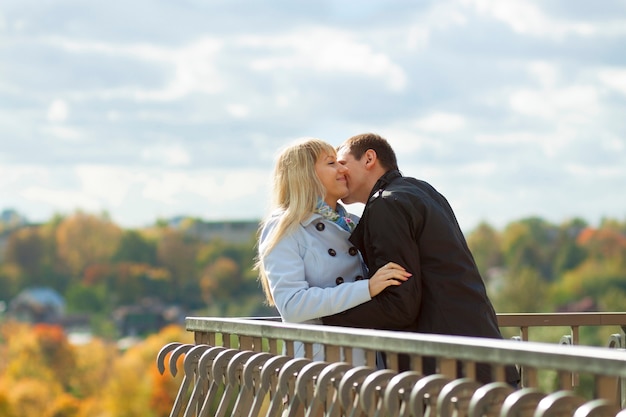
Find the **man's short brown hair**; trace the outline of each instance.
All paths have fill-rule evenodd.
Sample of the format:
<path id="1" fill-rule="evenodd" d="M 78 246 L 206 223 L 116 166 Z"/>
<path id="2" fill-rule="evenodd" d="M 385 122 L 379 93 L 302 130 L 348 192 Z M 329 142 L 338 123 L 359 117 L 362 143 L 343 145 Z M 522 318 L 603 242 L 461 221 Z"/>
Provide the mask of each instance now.
<path id="1" fill-rule="evenodd" d="M 338 147 L 338 150 L 347 149 L 350 154 L 353 155 L 356 160 L 360 160 L 367 150 L 371 149 L 375 151 L 382 167 L 387 171 L 392 170 L 398 170 L 397 158 L 393 149 L 386 139 L 377 134 L 371 133 L 364 133 L 348 138 L 343 144 Z"/>

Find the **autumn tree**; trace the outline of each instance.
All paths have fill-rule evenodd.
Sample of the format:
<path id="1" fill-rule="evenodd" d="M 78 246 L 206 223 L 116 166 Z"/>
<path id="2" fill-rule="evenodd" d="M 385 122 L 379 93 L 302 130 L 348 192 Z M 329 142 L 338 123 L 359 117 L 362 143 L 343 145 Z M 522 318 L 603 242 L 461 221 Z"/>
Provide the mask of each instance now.
<path id="1" fill-rule="evenodd" d="M 15 264 L 23 273 L 22 279 L 32 285 L 41 285 L 44 283 L 39 281 L 42 275 L 41 270 L 44 264 L 45 250 L 45 245 L 37 227 L 25 227 L 15 231 L 9 236 L 5 253 L 5 262 Z"/>
<path id="2" fill-rule="evenodd" d="M 194 239 L 187 236 L 183 233 L 169 228 L 164 228 L 157 245 L 157 254 L 158 266 L 165 268 L 171 273 L 172 290 L 168 297 L 165 301 L 176 302 L 187 305 L 191 307 L 197 307 L 201 300 L 199 293 L 198 278 L 196 265 L 196 261 L 198 246 L 198 242 Z"/>
<path id="3" fill-rule="evenodd" d="M 81 277 L 84 270 L 87 266 L 96 263 L 108 262 L 117 250 L 122 234 L 121 229 L 104 216 L 97 216 L 79 212 L 63 220 L 56 229 L 56 239 L 58 256 L 69 273 L 76 278 Z"/>

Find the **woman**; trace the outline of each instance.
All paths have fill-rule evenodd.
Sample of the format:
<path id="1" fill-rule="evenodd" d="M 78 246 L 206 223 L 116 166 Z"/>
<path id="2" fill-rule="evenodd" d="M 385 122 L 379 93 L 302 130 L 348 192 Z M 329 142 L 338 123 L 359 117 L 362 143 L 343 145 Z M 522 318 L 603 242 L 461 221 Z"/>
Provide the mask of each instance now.
<path id="1" fill-rule="evenodd" d="M 335 149 L 329 144 L 319 139 L 309 139 L 289 146 L 280 153 L 273 173 L 273 212 L 261 225 L 257 266 L 266 297 L 270 305 L 275 305 L 284 322 L 322 324 L 321 317 L 338 313 L 367 301 L 390 285 L 399 285 L 411 275 L 400 266 L 390 262 L 369 279 L 365 279 L 368 275 L 360 254 L 347 240 L 359 217 L 348 213 L 337 201 L 348 194 L 346 176 L 347 168 L 337 162 Z M 314 352 L 314 359 L 320 356 Z"/>

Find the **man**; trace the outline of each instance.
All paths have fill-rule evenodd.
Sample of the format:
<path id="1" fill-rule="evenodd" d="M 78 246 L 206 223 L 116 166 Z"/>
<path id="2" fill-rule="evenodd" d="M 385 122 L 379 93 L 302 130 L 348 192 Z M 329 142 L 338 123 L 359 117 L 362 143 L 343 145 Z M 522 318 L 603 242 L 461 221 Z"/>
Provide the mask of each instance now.
<path id="1" fill-rule="evenodd" d="M 502 338 L 495 313 L 476 265 L 452 209 L 446 199 L 426 182 L 403 176 L 398 169 L 395 153 L 387 141 L 379 135 L 368 133 L 351 137 L 338 148 L 338 161 L 348 168 L 347 176 L 349 195 L 341 200 L 347 204 L 358 202 L 366 203 L 360 222 L 349 239 L 361 252 L 368 267 L 370 276 L 389 261 L 400 264 L 414 276 L 399 286 L 390 287 L 368 302 L 341 313 L 323 318 L 324 324 L 341 326 L 493 338 Z M 492 381 L 491 368 L 483 364 L 477 367 L 477 379 L 485 384 Z M 506 368 L 506 381 L 515 385 L 520 377 L 514 366 Z M 428 358 L 423 363 L 424 373 L 431 374 L 435 372 L 434 359 Z M 407 357 L 401 359 L 401 371 L 408 368 Z"/>

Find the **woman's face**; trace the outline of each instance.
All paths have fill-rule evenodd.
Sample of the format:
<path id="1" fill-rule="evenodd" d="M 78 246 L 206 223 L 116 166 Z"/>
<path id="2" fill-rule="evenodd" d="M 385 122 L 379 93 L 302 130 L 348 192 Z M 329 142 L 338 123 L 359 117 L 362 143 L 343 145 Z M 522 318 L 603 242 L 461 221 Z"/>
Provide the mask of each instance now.
<path id="1" fill-rule="evenodd" d="M 347 168 L 337 162 L 336 154 L 322 154 L 318 159 L 315 165 L 315 170 L 318 177 L 326 190 L 324 201 L 334 209 L 336 208 L 337 201 L 348 194 L 348 191 L 346 177 Z"/>

